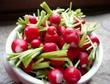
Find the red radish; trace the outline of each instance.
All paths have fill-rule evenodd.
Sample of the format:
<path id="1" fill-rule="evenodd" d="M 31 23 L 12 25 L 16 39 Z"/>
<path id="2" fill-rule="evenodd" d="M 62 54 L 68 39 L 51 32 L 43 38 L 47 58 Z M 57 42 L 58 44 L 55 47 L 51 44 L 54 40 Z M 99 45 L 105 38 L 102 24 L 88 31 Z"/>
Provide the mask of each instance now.
<path id="1" fill-rule="evenodd" d="M 20 67 L 27 73 L 31 72 L 32 70 L 32 66 L 34 62 L 32 61 L 27 67 L 26 69 L 22 63 Z"/>
<path id="2" fill-rule="evenodd" d="M 43 43 L 44 43 L 44 40 L 46 39 L 44 39 L 46 35 L 46 32 L 48 31 L 43 31 L 41 32 L 40 33 L 40 38 Z"/>
<path id="3" fill-rule="evenodd" d="M 52 35 L 56 34 L 56 27 L 54 26 L 49 26 L 47 31 L 48 33 L 48 34 Z"/>
<path id="4" fill-rule="evenodd" d="M 41 37 L 40 36 L 36 39 L 41 40 Z"/>
<path id="5" fill-rule="evenodd" d="M 57 46 L 55 43 L 45 43 L 43 49 L 44 52 L 49 52 L 56 51 L 58 47 Z"/>
<path id="6" fill-rule="evenodd" d="M 100 43 L 98 38 L 94 35 L 92 35 L 94 34 L 90 35 L 90 39 L 91 39 L 93 43 L 97 43 L 98 46 L 99 44 Z"/>
<path id="7" fill-rule="evenodd" d="M 84 68 L 80 68 L 79 70 L 80 70 L 82 76 L 86 74 L 87 72 L 88 71 Z"/>
<path id="8" fill-rule="evenodd" d="M 64 40 L 68 43 L 72 43 L 72 42 L 76 44 L 78 44 L 80 40 L 80 37 L 76 31 L 77 30 L 75 30 L 71 28 L 66 28 L 63 34 Z"/>
<path id="9" fill-rule="evenodd" d="M 29 22 L 32 24 L 36 24 L 37 22 L 37 17 L 35 16 L 29 15 L 25 15 L 24 17 L 29 19 Z"/>
<path id="10" fill-rule="evenodd" d="M 74 30 L 79 34 L 77 35 L 81 35 L 81 30 L 78 28 Z"/>
<path id="11" fill-rule="evenodd" d="M 64 61 L 52 60 L 50 62 L 52 66 L 56 67 L 64 65 L 66 63 Z"/>
<path id="12" fill-rule="evenodd" d="M 87 51 L 85 50 L 91 46 L 91 43 L 86 43 L 88 44 L 85 44 L 82 46 L 80 48 L 81 51 Z"/>
<path id="13" fill-rule="evenodd" d="M 57 31 L 59 35 L 63 35 L 63 33 L 65 29 L 65 27 L 63 26 L 58 26 L 57 29 Z"/>
<path id="14" fill-rule="evenodd" d="M 12 43 L 11 47 L 14 53 L 15 51 L 16 53 L 24 51 L 28 49 L 28 44 L 25 40 L 21 39 L 15 39 Z"/>
<path id="15" fill-rule="evenodd" d="M 63 78 L 63 73 L 58 69 L 55 69 L 51 70 L 48 74 L 48 80 L 49 80 L 51 84 L 62 84 Z"/>
<path id="16" fill-rule="evenodd" d="M 87 52 L 80 52 L 80 58 L 79 56 L 80 61 L 80 65 L 83 69 L 84 68 L 87 66 L 88 62 L 89 62 L 88 57 L 89 56 Z"/>
<path id="17" fill-rule="evenodd" d="M 66 35 L 70 34 L 75 30 L 71 28 L 66 28 L 64 31 L 63 35 L 66 34 Z"/>
<path id="18" fill-rule="evenodd" d="M 25 37 L 26 35 L 26 39 L 29 43 L 30 42 L 33 40 L 38 38 L 39 36 L 39 29 L 35 26 L 37 25 L 31 24 L 30 24 L 26 26 L 24 31 Z"/>
<path id="19" fill-rule="evenodd" d="M 45 42 L 52 42 L 57 43 L 59 38 L 58 34 L 56 33 L 52 35 L 47 33 L 46 32 L 45 39 L 44 37 Z"/>
<path id="20" fill-rule="evenodd" d="M 70 44 L 72 48 L 77 48 L 79 46 L 73 42 L 70 43 Z"/>
<path id="21" fill-rule="evenodd" d="M 66 84 L 78 84 L 76 83 L 70 82 L 66 82 Z"/>
<path id="22" fill-rule="evenodd" d="M 59 37 L 59 40 L 58 45 L 60 49 L 62 48 L 65 43 L 64 39 L 62 38 L 64 37 Z"/>
<path id="23" fill-rule="evenodd" d="M 72 61 L 78 58 L 79 56 L 79 52 L 81 51 L 77 48 L 69 48 L 67 54 L 68 56 Z"/>
<path id="24" fill-rule="evenodd" d="M 68 82 L 71 84 L 71 83 L 75 84 L 76 83 L 80 80 L 81 76 L 81 73 L 80 72 L 77 68 L 73 67 L 69 67 L 65 69 L 64 74 L 64 78 L 68 84 Z"/>
<path id="25" fill-rule="evenodd" d="M 36 39 L 34 39 L 31 43 L 32 48 L 38 48 L 40 46 L 41 42 L 40 40 Z"/>
<path id="26" fill-rule="evenodd" d="M 61 21 L 61 19 L 60 15 L 56 13 L 57 14 L 52 14 L 49 18 L 50 23 L 56 24 L 59 25 Z"/>
<path id="27" fill-rule="evenodd" d="M 64 68 L 60 66 L 56 66 L 55 69 L 59 69 L 63 74 L 65 70 Z"/>

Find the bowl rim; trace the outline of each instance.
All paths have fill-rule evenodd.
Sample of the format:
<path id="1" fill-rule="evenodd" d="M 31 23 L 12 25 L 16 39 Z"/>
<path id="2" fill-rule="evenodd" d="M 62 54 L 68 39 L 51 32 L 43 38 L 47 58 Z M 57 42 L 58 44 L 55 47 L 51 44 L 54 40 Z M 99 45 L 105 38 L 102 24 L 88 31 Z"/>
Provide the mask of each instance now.
<path id="1" fill-rule="evenodd" d="M 103 55 L 103 50 L 101 41 L 99 37 L 94 33 L 93 34 L 95 35 L 99 38 L 100 42 L 98 49 L 98 52 L 96 54 L 96 58 L 94 63 L 90 70 L 84 75 L 83 75 L 79 81 L 78 80 L 78 84 L 79 84 L 83 83 L 87 81 L 92 77 L 93 77 L 98 70 L 102 63 Z M 15 72 L 18 76 L 27 81 L 33 84 L 40 84 L 38 83 L 43 84 L 45 83 L 41 80 L 33 77 L 29 75 L 19 68 L 13 66 L 8 62 L 11 66 L 11 67 Z M 13 29 L 11 33 L 9 35 L 7 39 L 5 49 L 7 55 L 9 53 L 13 51 L 11 49 L 11 45 L 12 41 L 16 38 L 16 31 L 20 31 L 22 27 L 23 26 L 19 25 L 14 28 L 16 29 Z M 6 57 L 7 57 L 6 55 L 5 59 L 6 61 Z M 46 83 L 44 84 L 48 84 L 50 83 Z"/>

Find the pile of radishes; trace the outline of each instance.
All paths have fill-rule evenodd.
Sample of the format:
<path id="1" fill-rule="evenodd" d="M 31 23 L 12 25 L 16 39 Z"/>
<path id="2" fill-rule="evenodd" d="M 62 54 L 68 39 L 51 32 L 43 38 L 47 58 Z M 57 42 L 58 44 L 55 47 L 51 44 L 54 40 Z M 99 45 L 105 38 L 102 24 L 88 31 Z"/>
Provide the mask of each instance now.
<path id="1" fill-rule="evenodd" d="M 9 54 L 8 61 L 13 61 L 16 66 L 21 68 L 22 69 L 27 73 L 37 78 L 42 79 L 46 81 L 48 81 L 52 84 L 64 84 L 62 83 L 71 84 L 76 84 L 84 74 L 88 72 L 92 66 L 94 62 L 96 55 L 97 48 L 100 43 L 98 38 L 92 33 L 96 28 L 96 24 L 92 23 L 86 22 L 85 17 L 81 11 L 80 9 L 74 10 L 76 11 L 71 10 L 71 4 L 67 10 L 63 9 L 60 8 L 52 11 L 44 1 L 40 6 L 45 9 L 40 12 L 38 9 L 38 14 L 30 15 L 25 15 L 22 20 L 22 18 L 18 18 L 18 25 L 22 26 L 21 27 L 21 31 L 17 31 L 16 39 L 12 42 L 11 46 L 13 53 Z"/>

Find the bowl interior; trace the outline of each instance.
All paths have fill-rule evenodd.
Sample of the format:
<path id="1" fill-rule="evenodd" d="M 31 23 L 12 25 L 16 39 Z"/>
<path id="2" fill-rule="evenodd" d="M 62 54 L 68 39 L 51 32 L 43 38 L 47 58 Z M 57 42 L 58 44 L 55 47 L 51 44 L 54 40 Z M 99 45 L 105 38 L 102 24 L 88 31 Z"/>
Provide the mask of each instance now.
<path id="1" fill-rule="evenodd" d="M 96 56 L 95 62 L 94 63 L 90 70 L 84 75 L 82 76 L 78 83 L 81 84 L 79 83 L 83 83 L 89 80 L 98 70 L 102 62 L 103 56 L 103 52 L 101 43 L 101 41 L 97 51 Z M 17 68 L 13 66 L 12 67 L 12 68 L 15 72 L 20 78 L 21 79 L 22 79 L 29 82 L 33 84 L 44 84 L 44 82 L 31 76 L 27 74 L 19 68 Z M 12 52 L 11 47 L 12 42 L 16 37 L 16 31 L 20 31 L 22 27 L 21 25 L 20 25 L 16 27 L 10 34 L 6 42 L 6 52 L 7 54 L 11 52 Z M 6 60 L 6 57 L 5 58 Z"/>

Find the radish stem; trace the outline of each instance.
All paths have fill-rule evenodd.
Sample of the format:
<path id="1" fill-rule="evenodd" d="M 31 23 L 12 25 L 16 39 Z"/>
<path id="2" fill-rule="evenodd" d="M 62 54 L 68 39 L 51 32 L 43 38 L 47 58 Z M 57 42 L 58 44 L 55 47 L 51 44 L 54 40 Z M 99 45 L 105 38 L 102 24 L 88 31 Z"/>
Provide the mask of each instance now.
<path id="1" fill-rule="evenodd" d="M 32 68 L 33 70 L 40 69 L 49 68 L 50 67 L 49 64 L 51 62 L 40 62 L 42 63 L 34 64 L 33 64 Z"/>
<path id="2" fill-rule="evenodd" d="M 51 10 L 46 2 L 44 2 L 40 5 L 48 14 L 52 14 L 52 10 Z"/>
<path id="3" fill-rule="evenodd" d="M 60 51 L 56 51 L 43 53 L 37 58 L 52 58 L 64 56 L 67 56 L 67 50 L 58 50 Z"/>
<path id="4" fill-rule="evenodd" d="M 42 23 L 43 19 L 46 14 L 46 12 L 42 10 L 41 13 L 41 15 L 36 25 L 38 28 Z"/>
<path id="5" fill-rule="evenodd" d="M 73 66 L 77 68 L 80 62 L 80 60 L 78 60 L 78 62 Z"/>

